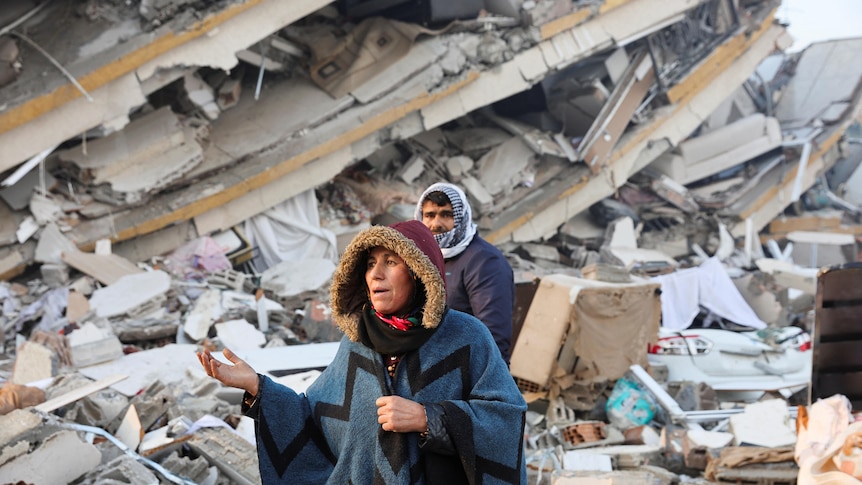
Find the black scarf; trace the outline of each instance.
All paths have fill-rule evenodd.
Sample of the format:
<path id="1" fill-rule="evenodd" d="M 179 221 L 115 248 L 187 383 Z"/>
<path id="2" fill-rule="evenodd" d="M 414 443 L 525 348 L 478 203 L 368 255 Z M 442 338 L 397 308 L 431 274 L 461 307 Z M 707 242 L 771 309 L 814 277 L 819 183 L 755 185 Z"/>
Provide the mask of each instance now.
<path id="1" fill-rule="evenodd" d="M 403 331 L 394 328 L 379 319 L 369 305 L 362 309 L 359 328 L 360 340 L 363 344 L 382 355 L 401 355 L 419 348 L 434 334 L 437 328 L 427 329 L 420 325 L 415 326 Z M 421 322 L 421 313 L 418 318 Z"/>

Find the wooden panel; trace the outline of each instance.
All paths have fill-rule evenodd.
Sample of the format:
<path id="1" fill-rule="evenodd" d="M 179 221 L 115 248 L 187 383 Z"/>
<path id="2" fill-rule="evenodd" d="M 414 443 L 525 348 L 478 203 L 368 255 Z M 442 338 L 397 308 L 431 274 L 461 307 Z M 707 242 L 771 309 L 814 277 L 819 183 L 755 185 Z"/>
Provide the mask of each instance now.
<path id="1" fill-rule="evenodd" d="M 831 340 L 845 336 L 856 335 L 862 335 L 862 305 L 857 306 L 846 306 L 834 308 L 825 308 L 820 307 L 816 308 L 815 321 L 816 319 L 815 330 L 820 339 Z"/>
<path id="2" fill-rule="evenodd" d="M 816 348 L 814 358 L 817 363 L 820 370 L 825 371 L 832 369 L 850 369 L 862 371 L 862 340 L 847 340 L 849 341 L 837 342 L 819 343 Z"/>
<path id="3" fill-rule="evenodd" d="M 852 300 L 859 300 L 862 304 L 862 263 L 849 263 L 837 268 L 832 268 L 824 270 L 818 275 L 818 293 L 820 293 L 818 300 L 818 307 L 826 308 L 830 306 L 830 302 Z"/>
<path id="4" fill-rule="evenodd" d="M 841 373 L 825 373 L 819 374 L 814 380 L 812 384 L 813 394 L 818 398 L 824 398 L 829 397 L 835 394 L 841 394 L 851 398 L 858 398 L 862 397 L 862 371 L 857 372 Z"/>
<path id="5" fill-rule="evenodd" d="M 862 401 L 862 316 L 862 263 L 849 263 L 821 271 L 818 275 L 813 343 L 811 397 L 812 401 L 838 394 L 844 395 L 852 401 L 854 409 L 858 409 Z"/>

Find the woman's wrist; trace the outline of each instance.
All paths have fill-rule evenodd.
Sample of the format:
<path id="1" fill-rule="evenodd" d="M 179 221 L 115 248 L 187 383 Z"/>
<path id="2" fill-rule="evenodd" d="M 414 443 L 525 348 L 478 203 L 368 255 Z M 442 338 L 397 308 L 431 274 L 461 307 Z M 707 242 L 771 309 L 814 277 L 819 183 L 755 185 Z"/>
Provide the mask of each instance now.
<path id="1" fill-rule="evenodd" d="M 260 390 L 260 376 L 256 373 L 255 373 L 253 381 L 249 382 L 248 386 L 244 389 L 252 396 L 257 396 Z"/>
<path id="2" fill-rule="evenodd" d="M 428 425 L 427 410 L 425 406 L 424 405 L 422 406 L 423 410 L 423 414 L 425 419 L 424 430 L 425 431 L 420 432 L 420 438 L 424 440 L 425 439 L 427 439 L 428 433 Z"/>

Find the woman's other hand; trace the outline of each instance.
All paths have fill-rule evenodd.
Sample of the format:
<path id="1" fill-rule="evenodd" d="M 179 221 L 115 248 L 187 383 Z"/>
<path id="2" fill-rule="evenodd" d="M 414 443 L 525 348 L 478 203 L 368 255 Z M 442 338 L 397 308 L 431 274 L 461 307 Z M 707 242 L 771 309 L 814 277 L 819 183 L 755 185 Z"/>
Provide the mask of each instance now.
<path id="1" fill-rule="evenodd" d="M 384 431 L 401 432 L 425 432 L 427 429 L 427 421 L 424 406 L 416 402 L 397 396 L 386 396 L 376 399 L 378 417 L 378 421 Z"/>
<path id="2" fill-rule="evenodd" d="M 232 365 L 224 363 L 214 358 L 207 349 L 197 353 L 200 362 L 208 375 L 218 380 L 225 385 L 245 390 L 253 396 L 257 396 L 259 381 L 258 376 L 254 369 L 228 349 L 226 347 L 222 352 L 225 358 L 232 363 Z"/>

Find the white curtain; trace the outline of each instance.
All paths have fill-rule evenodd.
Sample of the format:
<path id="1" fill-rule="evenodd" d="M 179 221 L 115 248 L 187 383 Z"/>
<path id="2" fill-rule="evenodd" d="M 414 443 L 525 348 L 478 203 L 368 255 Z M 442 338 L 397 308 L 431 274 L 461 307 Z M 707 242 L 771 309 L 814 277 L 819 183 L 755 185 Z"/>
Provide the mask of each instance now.
<path id="1" fill-rule="evenodd" d="M 338 259 L 336 237 L 333 232 L 320 226 L 319 220 L 318 203 L 313 188 L 245 221 L 244 230 L 252 245 L 257 247 L 257 253 L 253 260 L 256 271 L 261 272 L 284 261 L 314 259 L 328 259 L 336 263 Z"/>

